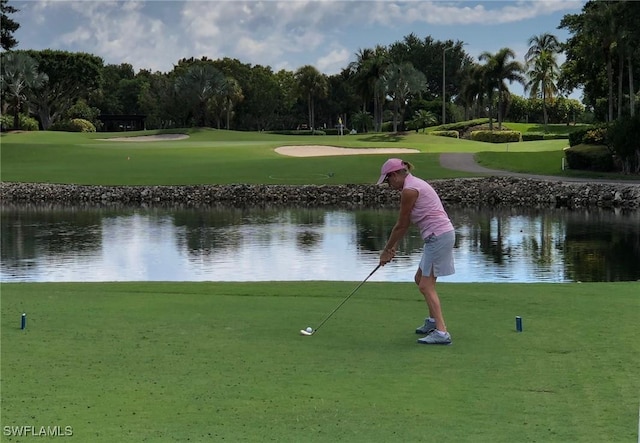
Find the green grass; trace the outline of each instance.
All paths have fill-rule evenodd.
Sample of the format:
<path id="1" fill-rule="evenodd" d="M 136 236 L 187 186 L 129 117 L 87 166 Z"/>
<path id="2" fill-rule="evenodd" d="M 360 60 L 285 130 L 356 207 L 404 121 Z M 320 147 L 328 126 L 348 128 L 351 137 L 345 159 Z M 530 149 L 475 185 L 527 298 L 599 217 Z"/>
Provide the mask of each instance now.
<path id="1" fill-rule="evenodd" d="M 418 150 L 420 154 L 400 154 L 415 165 L 417 174 L 430 179 L 465 177 L 474 175 L 440 168 L 439 155 L 444 152 L 481 152 L 480 158 L 487 166 L 511 170 L 511 154 L 508 159 L 499 155 L 485 157 L 483 153 L 520 153 L 531 173 L 549 173 L 549 161 L 557 167 L 561 164 L 557 159 L 566 145 L 566 140 L 549 140 L 505 145 L 475 142 L 412 132 L 398 135 L 385 133 L 363 134 L 344 136 L 291 136 L 252 132 L 225 131 L 201 129 L 182 130 L 87 134 L 55 132 L 34 132 L 3 134 L 0 140 L 0 173 L 2 181 L 114 185 L 176 185 L 246 183 L 271 184 L 325 184 L 370 183 L 374 180 L 382 162 L 393 154 L 359 155 L 305 158 L 288 157 L 277 154 L 273 149 L 286 145 L 316 144 L 358 148 L 409 148 Z M 155 134 L 167 132 L 186 132 L 190 137 L 185 140 L 139 143 L 98 140 L 102 138 Z"/>
<path id="2" fill-rule="evenodd" d="M 543 284 L 440 284 L 440 294 L 454 344 L 445 348 L 416 345 L 413 330 L 422 320 L 425 305 L 412 283 L 368 283 L 311 338 L 297 335 L 300 328 L 317 325 L 356 285 L 350 282 L 270 282 L 266 283 L 42 283 L 2 284 L 2 426 L 72 426 L 75 440 L 92 442 L 273 441 L 351 442 L 400 441 L 494 442 L 533 441 L 556 442 L 634 441 L 637 437 L 640 352 L 637 283 Z M 514 316 L 523 316 L 524 333 L 514 332 Z M 27 329 L 19 330 L 20 313 L 27 312 Z M 4 435 L 3 441 L 23 441 Z"/>
<path id="3" fill-rule="evenodd" d="M 504 122 L 503 125 L 504 126 L 511 130 L 519 131 L 523 134 L 530 133 L 536 133 L 545 134 L 543 133 L 562 135 L 567 135 L 576 130 L 583 128 L 589 125 L 579 124 L 574 125 L 558 124 L 550 124 L 545 127 L 543 124 L 520 123 Z"/>
<path id="4" fill-rule="evenodd" d="M 374 181 L 381 164 L 390 155 L 344 156 L 308 158 L 287 157 L 277 154 L 274 149 L 283 145 L 317 144 L 333 145 L 357 148 L 366 147 L 400 147 L 421 149 L 425 154 L 403 155 L 419 167 L 423 175 L 433 178 L 461 177 L 466 174 L 439 167 L 438 154 L 430 153 L 424 142 L 425 137 L 396 137 L 385 135 L 366 135 L 359 137 L 334 137 L 286 136 L 246 132 L 203 130 L 188 130 L 190 137 L 186 140 L 143 143 L 101 141 L 96 138 L 123 136 L 121 133 L 100 134 L 40 133 L 9 134 L 2 137 L 1 158 L 2 181 L 116 185 L 121 184 L 154 185 L 252 183 L 282 184 L 369 183 Z M 151 131 L 144 134 L 153 134 L 159 131 Z"/>

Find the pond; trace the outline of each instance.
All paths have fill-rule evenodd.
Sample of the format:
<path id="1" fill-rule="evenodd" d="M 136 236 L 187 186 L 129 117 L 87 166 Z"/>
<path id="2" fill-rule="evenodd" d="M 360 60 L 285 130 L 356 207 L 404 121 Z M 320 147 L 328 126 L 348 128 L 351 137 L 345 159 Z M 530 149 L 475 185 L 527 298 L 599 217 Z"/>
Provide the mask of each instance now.
<path id="1" fill-rule="evenodd" d="M 16 205 L 2 207 L 0 282 L 195 281 L 304 281 L 315 280 L 360 281 L 377 265 L 378 256 L 395 221 L 396 210 L 348 209 L 218 208 L 197 209 L 163 208 L 92 208 Z M 444 282 L 515 282 L 640 281 L 640 212 L 545 210 L 504 210 L 448 207 L 457 235 L 455 250 L 456 275 L 440 278 Z M 411 281 L 421 255 L 422 241 L 417 230 L 412 228 L 400 245 L 396 259 L 371 277 L 371 281 Z"/>

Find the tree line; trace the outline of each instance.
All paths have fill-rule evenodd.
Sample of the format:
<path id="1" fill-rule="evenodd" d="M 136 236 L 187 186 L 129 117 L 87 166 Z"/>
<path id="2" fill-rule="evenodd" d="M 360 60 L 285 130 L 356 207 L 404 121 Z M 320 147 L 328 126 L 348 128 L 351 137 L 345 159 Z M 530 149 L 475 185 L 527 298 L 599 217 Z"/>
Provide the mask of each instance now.
<path id="1" fill-rule="evenodd" d="M 130 64 L 108 65 L 97 55 L 51 50 L 17 50 L 12 33 L 20 26 L 8 17 L 17 10 L 0 0 L 2 16 L 2 43 L 1 78 L 3 127 L 7 126 L 5 116 L 12 115 L 10 127 L 20 128 L 22 118 L 33 118 L 42 129 L 53 129 L 71 119 L 80 118 L 99 126 L 99 114 L 122 114 L 145 115 L 147 129 L 199 126 L 241 130 L 289 130 L 303 127 L 316 129 L 333 128 L 341 122 L 360 131 L 407 130 L 440 123 L 487 117 L 500 128 L 504 120 L 537 122 L 545 124 L 574 121 L 585 112 L 597 121 L 610 121 L 637 113 L 637 87 L 634 79 L 640 75 L 640 2 L 597 0 L 587 2 L 580 13 L 565 15 L 558 27 L 569 31 L 571 38 L 561 43 L 553 33 L 541 33 L 528 39 L 529 48 L 522 62 L 515 59 L 515 52 L 506 46 L 495 53 L 483 52 L 476 62 L 464 49 L 464 41 L 436 41 L 430 36 L 421 38 L 413 33 L 392 44 L 358 49 L 355 60 L 335 75 L 325 75 L 309 64 L 292 71 L 245 63 L 236 59 L 182 58 L 169 72 L 135 71 Z M 523 85 L 527 97 L 512 95 L 508 87 L 516 82 Z M 583 103 L 565 97 L 577 88 L 584 90 Z M 560 66 L 557 59 L 563 52 L 567 60 Z"/>

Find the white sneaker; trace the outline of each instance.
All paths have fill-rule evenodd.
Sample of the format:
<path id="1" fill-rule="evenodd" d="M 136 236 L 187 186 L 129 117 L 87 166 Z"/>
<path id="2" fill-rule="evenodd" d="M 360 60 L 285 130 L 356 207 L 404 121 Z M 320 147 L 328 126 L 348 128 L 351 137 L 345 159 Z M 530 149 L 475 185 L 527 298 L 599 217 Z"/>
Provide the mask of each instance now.
<path id="1" fill-rule="evenodd" d="M 436 328 L 436 324 L 434 320 L 430 320 L 427 316 L 423 325 L 417 328 L 416 327 L 415 333 L 423 335 L 428 334 L 435 330 Z"/>
<path id="2" fill-rule="evenodd" d="M 434 329 L 430 334 L 422 338 L 417 340 L 418 343 L 425 344 L 451 345 L 452 341 L 450 335 L 447 331 L 444 335 Z"/>

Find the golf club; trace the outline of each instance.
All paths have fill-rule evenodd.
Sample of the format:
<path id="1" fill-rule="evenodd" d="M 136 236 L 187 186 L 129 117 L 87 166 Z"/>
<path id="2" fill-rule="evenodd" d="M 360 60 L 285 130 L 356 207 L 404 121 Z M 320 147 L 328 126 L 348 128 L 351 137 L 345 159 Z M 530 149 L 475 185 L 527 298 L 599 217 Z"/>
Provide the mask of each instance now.
<path id="1" fill-rule="evenodd" d="M 332 312 L 328 314 L 328 315 L 316 328 L 309 331 L 304 329 L 300 330 L 300 334 L 306 336 L 310 336 L 314 334 L 321 328 L 324 323 L 326 323 L 341 306 L 348 301 L 351 296 L 376 272 L 380 267 L 382 265 L 378 264 L 374 270 L 349 294 Z"/>

